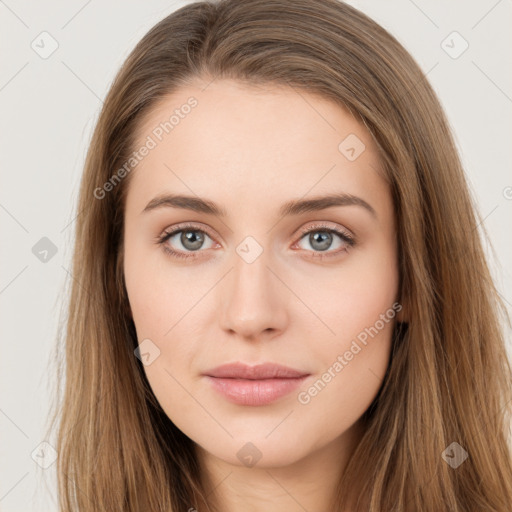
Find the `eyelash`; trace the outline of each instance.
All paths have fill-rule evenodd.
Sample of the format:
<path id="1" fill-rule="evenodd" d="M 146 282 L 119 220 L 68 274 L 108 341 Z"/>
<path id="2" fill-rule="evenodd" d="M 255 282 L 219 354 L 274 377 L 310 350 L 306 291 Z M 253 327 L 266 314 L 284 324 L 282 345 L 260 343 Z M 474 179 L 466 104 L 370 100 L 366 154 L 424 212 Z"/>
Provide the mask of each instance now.
<path id="1" fill-rule="evenodd" d="M 338 235 L 346 245 L 346 247 L 333 253 L 332 252 L 323 254 L 318 251 L 313 251 L 313 258 L 317 258 L 322 260 L 337 256 L 341 253 L 346 252 L 356 244 L 356 240 L 354 236 L 350 235 L 348 232 L 320 224 L 301 229 L 300 232 L 300 238 L 294 243 L 298 243 L 307 234 L 314 232 L 326 232 Z M 195 258 L 194 252 L 203 252 L 199 250 L 187 253 L 173 250 L 164 244 L 173 236 L 183 231 L 191 231 L 204 233 L 212 239 L 214 238 L 207 230 L 200 228 L 193 224 L 183 224 L 170 231 L 166 231 L 156 239 L 156 243 L 163 246 L 163 250 L 172 257 L 183 259 Z"/>

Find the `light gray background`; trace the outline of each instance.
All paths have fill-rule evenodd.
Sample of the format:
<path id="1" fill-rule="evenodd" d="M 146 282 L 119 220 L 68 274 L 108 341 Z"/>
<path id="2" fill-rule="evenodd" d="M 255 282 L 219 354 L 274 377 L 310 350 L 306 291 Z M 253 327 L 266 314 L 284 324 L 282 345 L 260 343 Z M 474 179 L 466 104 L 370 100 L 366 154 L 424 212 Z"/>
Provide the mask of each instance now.
<path id="1" fill-rule="evenodd" d="M 51 355 L 66 282 L 72 279 L 69 273 L 78 187 L 87 146 L 104 97 L 117 70 L 135 44 L 158 21 L 187 2 L 156 1 L 46 1 L 0 0 L 0 29 L 1 52 L 0 86 L 1 170 L 0 217 L 3 247 L 0 265 L 1 349 L 0 361 L 0 512 L 56 510 L 55 464 L 43 471 L 30 456 L 42 441 L 49 401 L 52 392 Z M 418 0 L 354 1 L 348 2 L 365 12 L 395 35 L 417 60 L 440 97 L 454 131 L 471 186 L 496 253 L 491 262 L 497 285 L 511 310 L 512 245 L 511 234 L 512 217 L 511 132 L 512 85 L 511 70 L 511 0 L 435 1 Z M 56 51 L 44 60 L 30 45 L 45 30 L 59 43 Z M 48 237 L 58 250 L 45 264 L 34 255 L 31 248 L 43 237 Z M 470 46 L 457 59 L 447 54 L 441 45 L 443 40 L 453 54 L 462 49 L 463 40 L 447 36 L 456 30 Z"/>

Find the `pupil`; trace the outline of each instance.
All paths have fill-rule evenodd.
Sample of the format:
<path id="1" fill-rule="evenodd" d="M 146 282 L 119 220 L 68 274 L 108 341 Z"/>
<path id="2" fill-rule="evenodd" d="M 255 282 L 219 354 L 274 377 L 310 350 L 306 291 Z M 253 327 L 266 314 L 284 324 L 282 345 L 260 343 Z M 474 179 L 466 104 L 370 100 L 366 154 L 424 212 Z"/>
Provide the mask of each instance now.
<path id="1" fill-rule="evenodd" d="M 332 234 L 328 232 L 315 232 L 314 234 L 310 234 L 310 243 L 312 247 L 316 248 L 321 251 L 327 250 L 331 244 Z"/>
<path id="2" fill-rule="evenodd" d="M 200 248 L 203 242 L 203 238 L 202 235 L 195 231 L 184 231 L 181 236 L 181 242 L 186 249 L 195 250 Z"/>

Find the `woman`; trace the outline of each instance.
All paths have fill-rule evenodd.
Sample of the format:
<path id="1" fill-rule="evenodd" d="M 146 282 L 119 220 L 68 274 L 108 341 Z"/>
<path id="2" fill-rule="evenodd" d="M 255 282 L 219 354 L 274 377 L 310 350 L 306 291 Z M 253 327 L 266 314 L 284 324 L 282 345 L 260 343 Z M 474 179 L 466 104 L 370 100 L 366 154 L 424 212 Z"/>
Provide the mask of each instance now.
<path id="1" fill-rule="evenodd" d="M 71 297 L 66 335 L 66 383 L 60 413 L 57 451 L 61 510 L 192 511 L 281 510 L 506 512 L 512 501 L 512 463 L 508 438 L 512 375 L 500 326 L 502 305 L 494 288 L 476 229 L 479 224 L 448 125 L 437 98 L 414 60 L 390 34 L 356 9 L 338 1 L 224 0 L 186 5 L 157 24 L 137 45 L 119 72 L 107 96 L 88 152 L 79 199 Z"/>

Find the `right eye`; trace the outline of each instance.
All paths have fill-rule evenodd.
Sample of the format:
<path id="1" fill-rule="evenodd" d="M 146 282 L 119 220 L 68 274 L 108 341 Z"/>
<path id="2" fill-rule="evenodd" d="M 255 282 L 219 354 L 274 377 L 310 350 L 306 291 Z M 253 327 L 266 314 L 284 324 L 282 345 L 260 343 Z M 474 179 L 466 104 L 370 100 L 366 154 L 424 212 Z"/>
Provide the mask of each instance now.
<path id="1" fill-rule="evenodd" d="M 181 225 L 172 229 L 171 231 L 167 230 L 157 239 L 157 242 L 163 246 L 164 251 L 174 257 L 181 258 L 197 257 L 192 253 L 197 252 L 202 252 L 200 250 L 204 244 L 207 237 L 213 242 L 213 241 L 207 232 L 203 229 L 201 229 L 194 225 Z M 170 246 L 169 241 L 182 246 L 175 249 Z"/>

